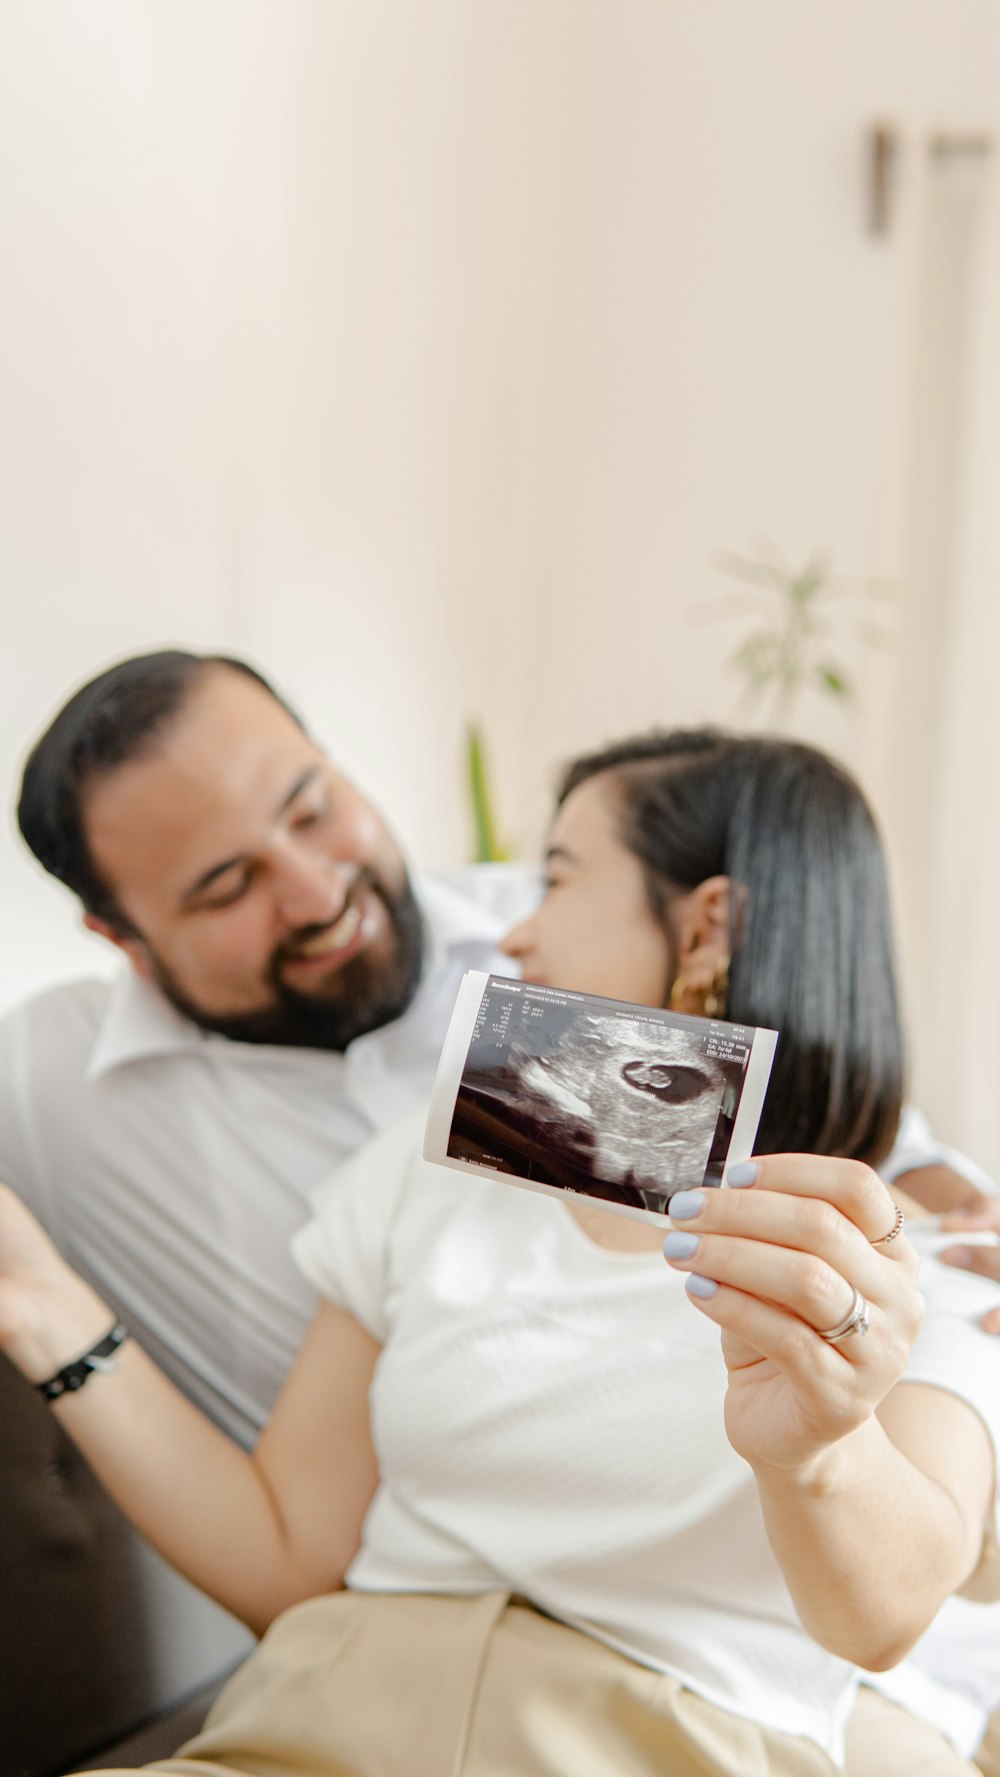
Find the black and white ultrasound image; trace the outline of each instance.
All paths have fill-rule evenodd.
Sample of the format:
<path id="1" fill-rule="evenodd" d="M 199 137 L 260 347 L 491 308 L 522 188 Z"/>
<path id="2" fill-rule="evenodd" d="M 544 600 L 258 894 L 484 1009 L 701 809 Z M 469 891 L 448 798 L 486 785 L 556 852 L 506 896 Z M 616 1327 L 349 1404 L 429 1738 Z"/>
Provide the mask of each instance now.
<path id="1" fill-rule="evenodd" d="M 667 1013 L 643 1012 L 621 1003 L 491 978 L 483 999 L 455 1103 L 447 1154 L 526 1179 L 639 1209 L 663 1212 L 675 1190 L 721 1183 L 751 1048 L 752 1032 Z"/>

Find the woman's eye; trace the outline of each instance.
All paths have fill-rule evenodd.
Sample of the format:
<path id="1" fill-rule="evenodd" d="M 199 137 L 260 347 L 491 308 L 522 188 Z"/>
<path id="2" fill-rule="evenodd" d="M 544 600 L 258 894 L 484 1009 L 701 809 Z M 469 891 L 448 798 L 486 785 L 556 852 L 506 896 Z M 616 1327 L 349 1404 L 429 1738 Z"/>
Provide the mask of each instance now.
<path id="1" fill-rule="evenodd" d="M 622 1070 L 622 1077 L 627 1085 L 638 1091 L 646 1093 L 666 1103 L 681 1104 L 693 1102 L 712 1086 L 712 1081 L 698 1068 L 682 1064 L 659 1063 L 637 1060 L 625 1064 Z"/>

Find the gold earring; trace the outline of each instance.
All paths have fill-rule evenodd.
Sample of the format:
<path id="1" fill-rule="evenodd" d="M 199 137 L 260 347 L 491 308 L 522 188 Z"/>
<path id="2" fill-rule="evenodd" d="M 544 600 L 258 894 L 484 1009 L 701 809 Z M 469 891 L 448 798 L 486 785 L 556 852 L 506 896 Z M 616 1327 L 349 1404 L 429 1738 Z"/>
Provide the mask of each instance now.
<path id="1" fill-rule="evenodd" d="M 710 985 L 704 994 L 703 1005 L 704 1014 L 712 1019 L 724 1012 L 728 993 L 730 958 L 728 954 L 721 959 Z"/>
<path id="2" fill-rule="evenodd" d="M 669 1001 L 671 1009 L 677 1012 L 683 1012 L 683 999 L 688 990 L 688 982 L 686 976 L 680 974 L 675 979 L 670 990 Z"/>
<path id="3" fill-rule="evenodd" d="M 728 991 L 730 959 L 727 953 L 721 960 L 709 985 L 703 988 L 696 988 L 683 973 L 678 975 L 671 988 L 669 999 L 670 1007 L 676 1012 L 715 1018 L 724 1012 Z M 689 998 L 691 1002 L 687 1007 L 684 1002 Z"/>

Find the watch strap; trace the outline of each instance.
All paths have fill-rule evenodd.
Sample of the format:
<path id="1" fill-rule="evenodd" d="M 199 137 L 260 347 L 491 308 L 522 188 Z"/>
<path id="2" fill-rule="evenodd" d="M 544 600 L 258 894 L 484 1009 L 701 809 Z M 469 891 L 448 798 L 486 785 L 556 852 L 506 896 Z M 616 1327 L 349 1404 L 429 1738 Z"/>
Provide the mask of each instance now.
<path id="1" fill-rule="evenodd" d="M 106 1373 L 117 1368 L 116 1353 L 127 1336 L 127 1330 L 121 1321 L 116 1321 L 110 1332 L 82 1356 L 62 1368 L 47 1380 L 34 1385 L 46 1400 L 55 1401 L 65 1394 L 77 1392 L 86 1382 L 92 1373 Z"/>

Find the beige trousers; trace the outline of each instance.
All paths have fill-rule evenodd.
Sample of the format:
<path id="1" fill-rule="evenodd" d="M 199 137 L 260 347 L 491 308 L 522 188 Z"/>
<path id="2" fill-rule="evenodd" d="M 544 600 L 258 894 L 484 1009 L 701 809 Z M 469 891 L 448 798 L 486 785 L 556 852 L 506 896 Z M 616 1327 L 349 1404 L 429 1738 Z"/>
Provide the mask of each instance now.
<path id="1" fill-rule="evenodd" d="M 583 1635 L 497 1593 L 473 1599 L 342 1593 L 308 1602 L 284 1614 L 219 1698 L 201 1733 L 174 1757 L 146 1768 L 171 1777 L 546 1777 L 833 1777 L 834 1765 L 812 1742 L 759 1728 L 700 1699 L 671 1678 L 650 1671 Z"/>
<path id="2" fill-rule="evenodd" d="M 982 1773 L 982 1777 L 1000 1777 L 1000 1711 L 997 1711 L 991 1718 L 982 1742 L 975 1756 L 975 1768 Z"/>
<path id="3" fill-rule="evenodd" d="M 938 1731 L 872 1690 L 862 1686 L 847 1728 L 845 1768 L 846 1777 L 970 1777 L 987 1768 L 964 1760 Z"/>

